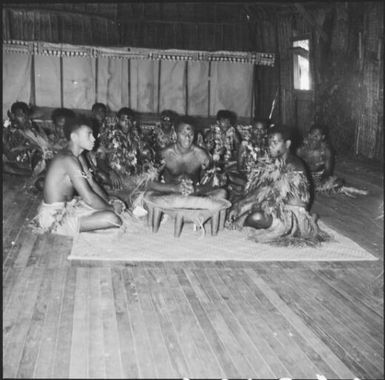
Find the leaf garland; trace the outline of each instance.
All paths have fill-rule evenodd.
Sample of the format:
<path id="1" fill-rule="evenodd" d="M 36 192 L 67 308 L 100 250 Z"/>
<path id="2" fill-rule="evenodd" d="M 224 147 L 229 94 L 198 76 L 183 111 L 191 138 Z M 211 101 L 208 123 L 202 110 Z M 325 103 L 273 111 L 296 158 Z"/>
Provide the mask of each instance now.
<path id="1" fill-rule="evenodd" d="M 292 165 L 288 164 L 281 159 L 272 160 L 271 158 L 266 158 L 257 162 L 250 173 L 248 179 L 245 189 L 246 196 L 253 194 L 256 203 L 265 213 L 275 215 L 279 217 L 284 211 L 284 207 L 292 200 L 299 200 L 305 204 L 308 203 L 310 196 L 308 187 L 309 187 L 308 181 L 305 174 L 301 171 L 293 170 Z"/>

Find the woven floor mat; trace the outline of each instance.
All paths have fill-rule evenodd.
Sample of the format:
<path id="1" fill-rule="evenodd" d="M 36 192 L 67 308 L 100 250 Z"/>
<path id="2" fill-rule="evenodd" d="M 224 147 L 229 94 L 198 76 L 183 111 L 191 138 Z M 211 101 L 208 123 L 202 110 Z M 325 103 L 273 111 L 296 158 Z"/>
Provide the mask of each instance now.
<path id="1" fill-rule="evenodd" d="M 116 230 L 88 233 L 81 233 L 74 241 L 69 260 L 80 260 L 122 262 L 141 261 L 234 261 L 369 261 L 379 260 L 350 239 L 333 230 L 321 222 L 319 226 L 333 237 L 333 241 L 321 244 L 318 248 L 306 247 L 280 247 L 257 243 L 248 239 L 245 232 L 226 230 L 220 231 L 217 236 L 211 236 L 209 223 L 206 227 L 208 231 L 204 237 L 201 231 L 193 231 L 193 224 L 189 223 L 184 225 L 180 238 L 173 238 L 173 220 L 161 224 L 158 233 L 152 233 L 150 228 L 146 226 L 145 221 L 131 222 L 125 232 Z"/>

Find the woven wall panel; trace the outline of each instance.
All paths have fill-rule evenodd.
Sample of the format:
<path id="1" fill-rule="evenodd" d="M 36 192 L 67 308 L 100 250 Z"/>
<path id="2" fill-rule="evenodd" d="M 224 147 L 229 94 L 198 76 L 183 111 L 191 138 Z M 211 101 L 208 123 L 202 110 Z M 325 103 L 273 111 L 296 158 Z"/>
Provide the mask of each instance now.
<path id="1" fill-rule="evenodd" d="M 3 9 L 3 40 L 28 40 L 66 43 L 77 44 L 104 45 L 116 45 L 120 44 L 118 26 L 114 21 L 106 18 L 73 13 L 60 13 L 47 10 L 19 9 Z"/>
<path id="2" fill-rule="evenodd" d="M 364 19 L 364 48 L 363 83 L 365 104 L 363 105 L 362 114 L 359 127 L 359 134 L 357 144 L 357 152 L 367 157 L 378 159 L 383 161 L 383 146 L 382 142 L 383 132 L 383 46 L 383 34 L 384 30 L 383 21 L 383 3 L 378 3 L 369 7 Z"/>

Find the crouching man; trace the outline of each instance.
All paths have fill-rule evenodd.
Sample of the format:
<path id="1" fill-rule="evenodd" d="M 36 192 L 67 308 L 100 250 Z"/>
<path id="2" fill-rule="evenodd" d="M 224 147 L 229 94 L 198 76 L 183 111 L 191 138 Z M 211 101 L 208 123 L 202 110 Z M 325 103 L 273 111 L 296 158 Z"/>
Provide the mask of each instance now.
<path id="1" fill-rule="evenodd" d="M 304 165 L 300 159 L 290 153 L 291 140 L 288 128 L 274 127 L 269 130 L 268 138 L 270 158 L 265 161 L 258 162 L 249 174 L 243 199 L 234 204 L 229 216 L 231 222 L 238 228 L 251 227 L 251 238 L 258 242 L 268 242 L 283 245 L 314 245 L 328 240 L 329 236 L 319 228 L 315 215 L 310 214 L 308 210 L 310 198 L 309 185 Z"/>
<path id="2" fill-rule="evenodd" d="M 83 151 L 89 151 L 93 148 L 95 141 L 92 128 L 92 121 L 82 116 L 78 116 L 69 120 L 63 130 L 69 145 L 56 155 L 49 166 L 45 180 L 43 201 L 38 210 L 38 214 L 34 219 L 32 225 L 42 232 L 51 232 L 63 235 L 75 236 L 79 232 L 121 227 L 122 221 L 118 214 L 124 211 L 125 206 L 123 202 L 117 199 L 109 201 L 107 194 L 94 179 L 90 170 L 82 154 Z M 74 197 L 75 191 L 80 197 Z"/>

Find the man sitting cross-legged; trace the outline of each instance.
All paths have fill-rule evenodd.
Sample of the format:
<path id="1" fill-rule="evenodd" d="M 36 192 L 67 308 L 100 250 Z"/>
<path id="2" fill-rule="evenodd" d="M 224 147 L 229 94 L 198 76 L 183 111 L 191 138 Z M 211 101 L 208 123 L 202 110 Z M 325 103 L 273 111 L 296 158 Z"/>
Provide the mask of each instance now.
<path id="1" fill-rule="evenodd" d="M 229 216 L 230 220 L 239 228 L 245 226 L 253 228 L 253 238 L 259 242 L 273 242 L 285 245 L 298 244 L 307 244 L 312 245 L 327 240 L 328 236 L 318 228 L 315 216 L 311 215 L 308 211 L 310 196 L 308 180 L 305 173 L 305 167 L 301 160 L 290 153 L 291 140 L 287 128 L 272 127 L 269 131 L 268 139 L 269 145 L 269 158 L 256 164 L 249 174 L 243 199 L 234 204 Z"/>
<path id="2" fill-rule="evenodd" d="M 95 141 L 92 128 L 92 121 L 83 116 L 78 116 L 69 120 L 64 128 L 64 133 L 69 142 L 67 147 L 56 155 L 49 166 L 44 185 L 44 198 L 37 215 L 33 221 L 33 225 L 43 232 L 51 232 L 64 235 L 75 235 L 79 232 L 118 227 L 123 223 L 119 215 L 124 209 L 124 203 L 118 199 L 109 201 L 106 193 L 93 178 L 82 152 L 92 150 Z M 74 196 L 75 190 L 80 195 L 76 199 Z"/>
<path id="3" fill-rule="evenodd" d="M 203 149 L 193 144 L 195 134 L 193 121 L 190 117 L 182 116 L 176 121 L 176 142 L 161 151 L 161 156 L 163 164 L 159 171 L 159 175 L 158 180 L 153 180 L 148 182 L 147 187 L 148 191 L 144 194 L 144 199 L 156 205 L 164 210 L 188 209 L 191 216 L 196 210 L 197 212 L 193 219 L 195 224 L 202 228 L 204 223 L 203 216 L 199 214 L 201 210 L 212 211 L 214 215 L 228 203 L 225 200 L 227 194 L 226 190 L 212 185 L 203 181 L 205 177 L 204 173 L 209 167 L 211 163 L 209 154 Z M 160 213 L 154 214 L 154 231 L 157 231 L 159 224 Z M 214 225 L 212 232 L 216 235 L 217 229 Z M 180 229 L 176 228 L 176 236 L 180 235 Z M 215 218 L 216 222 L 214 223 L 216 226 L 219 219 Z"/>
<path id="4" fill-rule="evenodd" d="M 176 130 L 177 138 L 175 143 L 165 148 L 161 151 L 161 156 L 163 164 L 160 173 L 160 180 L 150 182 L 148 189 L 164 193 L 177 193 L 185 195 L 209 195 L 215 197 L 226 198 L 226 190 L 218 188 L 215 189 L 211 186 L 205 186 L 201 181 L 204 175 L 205 170 L 209 168 L 211 163 L 209 154 L 203 149 L 193 144 L 195 132 L 194 127 L 194 122 L 191 117 L 183 116 L 178 119 L 176 123 Z"/>
<path id="5" fill-rule="evenodd" d="M 308 134 L 303 143 L 297 150 L 297 155 L 303 159 L 309 168 L 313 183 L 316 192 L 337 193 L 341 193 L 350 196 L 357 194 L 366 195 L 367 191 L 350 186 L 346 186 L 343 179 L 335 176 L 334 174 L 335 154 L 328 138 L 327 127 L 320 125 L 313 125 L 310 129 Z"/>

